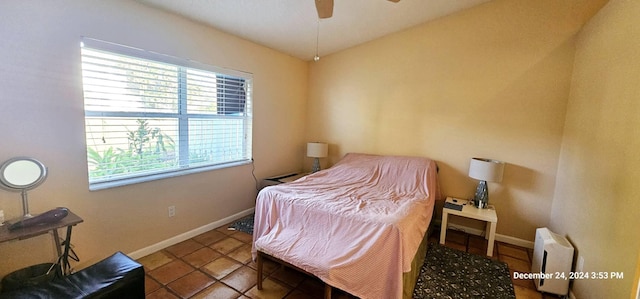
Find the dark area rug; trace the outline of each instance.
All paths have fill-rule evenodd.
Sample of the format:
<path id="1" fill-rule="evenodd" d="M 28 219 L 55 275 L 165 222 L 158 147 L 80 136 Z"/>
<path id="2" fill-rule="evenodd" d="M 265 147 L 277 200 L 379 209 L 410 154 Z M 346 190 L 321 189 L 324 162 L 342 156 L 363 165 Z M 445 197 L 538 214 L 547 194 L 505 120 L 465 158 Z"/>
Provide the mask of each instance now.
<path id="1" fill-rule="evenodd" d="M 254 213 L 244 217 L 238 220 L 231 224 L 228 228 L 230 230 L 234 230 L 244 232 L 249 234 L 253 234 L 254 217 Z"/>
<path id="2" fill-rule="evenodd" d="M 427 252 L 425 262 L 421 269 L 412 298 L 493 298 L 497 299 L 506 298 L 515 299 L 515 294 L 508 267 L 506 263 L 442 246 L 431 242 Z"/>
<path id="3" fill-rule="evenodd" d="M 442 246 L 435 243 L 430 243 L 426 256 L 425 262 L 422 267 L 413 294 L 413 298 L 425 298 L 434 299 L 445 298 L 449 299 L 468 298 L 515 299 L 515 294 L 508 267 L 506 263 Z M 254 213 L 238 220 L 230 225 L 229 229 L 245 232 L 249 234 L 253 234 Z"/>

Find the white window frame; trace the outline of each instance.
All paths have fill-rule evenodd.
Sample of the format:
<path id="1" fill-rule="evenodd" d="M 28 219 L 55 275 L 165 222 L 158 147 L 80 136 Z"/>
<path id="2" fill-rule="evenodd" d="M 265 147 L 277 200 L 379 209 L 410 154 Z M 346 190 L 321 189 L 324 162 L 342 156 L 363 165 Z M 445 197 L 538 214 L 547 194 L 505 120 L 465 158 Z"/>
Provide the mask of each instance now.
<path id="1" fill-rule="evenodd" d="M 92 50 L 102 51 L 114 54 L 176 66 L 180 69 L 179 73 L 185 74 L 187 69 L 198 71 L 212 72 L 217 75 L 243 79 L 246 97 L 245 101 L 244 112 L 241 116 L 217 115 L 208 115 L 193 113 L 187 113 L 185 91 L 178 91 L 180 100 L 177 105 L 178 113 L 121 112 L 95 111 L 85 109 L 86 130 L 89 131 L 88 120 L 93 117 L 133 117 L 149 119 L 159 118 L 177 118 L 179 131 L 178 168 L 158 170 L 150 172 L 129 174 L 97 179 L 92 179 L 89 174 L 89 189 L 92 191 L 167 178 L 194 173 L 248 164 L 252 162 L 252 94 L 253 76 L 249 73 L 221 68 L 204 64 L 194 61 L 148 51 L 98 40 L 84 37 L 81 44 L 82 48 L 86 47 Z M 201 164 L 193 166 L 185 162 L 184 154 L 187 153 L 187 161 L 188 157 L 188 135 L 189 128 L 188 123 L 191 116 L 200 120 L 207 119 L 233 118 L 243 120 L 243 131 L 245 135 L 242 147 L 243 153 L 241 158 L 227 161 Z M 87 164 L 90 172 L 91 165 L 87 156 Z M 89 136 L 87 136 L 87 152 L 89 149 Z"/>

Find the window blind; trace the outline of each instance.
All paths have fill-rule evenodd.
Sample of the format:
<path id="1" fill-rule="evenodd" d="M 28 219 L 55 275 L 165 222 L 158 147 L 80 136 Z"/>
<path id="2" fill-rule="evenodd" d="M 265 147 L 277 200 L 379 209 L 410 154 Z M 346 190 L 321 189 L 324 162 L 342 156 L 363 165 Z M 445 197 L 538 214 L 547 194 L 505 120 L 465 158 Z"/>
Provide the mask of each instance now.
<path id="1" fill-rule="evenodd" d="M 251 134 L 252 130 L 251 93 L 252 76 L 234 71 L 224 72 L 217 68 L 145 51 L 93 40 L 85 40 L 81 49 L 88 167 L 90 189 L 95 190 L 107 186 L 118 185 L 175 175 L 181 172 L 220 167 L 251 160 Z"/>

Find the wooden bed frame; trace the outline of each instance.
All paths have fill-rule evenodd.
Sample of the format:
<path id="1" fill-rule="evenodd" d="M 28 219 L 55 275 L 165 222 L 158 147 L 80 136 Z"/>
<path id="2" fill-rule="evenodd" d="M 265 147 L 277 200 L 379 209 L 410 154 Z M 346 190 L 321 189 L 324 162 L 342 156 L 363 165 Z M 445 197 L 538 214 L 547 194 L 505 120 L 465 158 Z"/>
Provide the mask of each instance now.
<path id="1" fill-rule="evenodd" d="M 282 260 L 278 259 L 260 251 L 257 251 L 257 261 L 256 259 L 257 267 L 257 289 L 262 290 L 263 288 L 262 283 L 264 279 L 263 276 L 263 266 L 264 258 L 267 258 L 276 262 L 284 266 L 289 267 L 298 271 L 306 274 L 310 276 L 314 276 L 314 275 L 295 266 Z M 324 294 L 324 299 L 331 299 L 332 287 L 328 284 L 325 283 Z"/>

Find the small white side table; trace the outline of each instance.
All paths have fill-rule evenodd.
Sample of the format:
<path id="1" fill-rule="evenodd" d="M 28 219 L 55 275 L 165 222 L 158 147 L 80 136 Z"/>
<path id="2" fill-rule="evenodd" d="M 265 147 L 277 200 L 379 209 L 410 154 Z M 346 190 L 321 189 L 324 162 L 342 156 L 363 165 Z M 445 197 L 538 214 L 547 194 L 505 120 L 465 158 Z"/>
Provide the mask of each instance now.
<path id="1" fill-rule="evenodd" d="M 492 256 L 494 244 L 496 227 L 498 219 L 494 206 L 490 206 L 486 209 L 478 209 L 466 200 L 449 197 L 447 197 L 445 202 L 449 202 L 463 206 L 461 211 L 445 207 L 443 208 L 440 238 L 440 244 L 444 244 L 445 242 L 448 218 L 449 214 L 484 221 L 486 221 L 486 230 L 487 232 L 485 237 L 488 241 L 487 250 L 487 256 Z"/>

